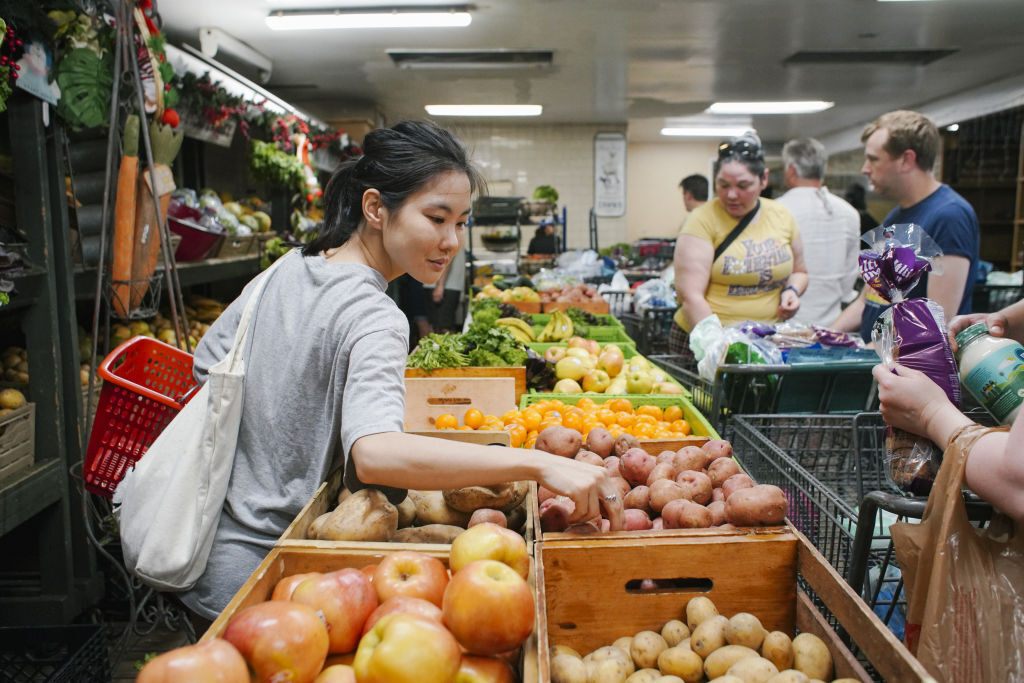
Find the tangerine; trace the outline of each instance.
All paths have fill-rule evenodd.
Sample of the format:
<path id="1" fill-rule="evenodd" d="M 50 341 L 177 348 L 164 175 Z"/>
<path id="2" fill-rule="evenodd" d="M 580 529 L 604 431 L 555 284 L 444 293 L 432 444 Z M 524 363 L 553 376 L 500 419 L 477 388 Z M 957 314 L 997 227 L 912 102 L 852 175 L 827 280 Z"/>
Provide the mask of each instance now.
<path id="1" fill-rule="evenodd" d="M 621 398 L 613 399 L 604 404 L 609 409 L 615 412 L 624 412 L 633 413 L 633 405 L 629 399 Z"/>
<path id="2" fill-rule="evenodd" d="M 678 406 L 670 406 L 665 408 L 662 419 L 668 422 L 672 422 L 681 419 L 683 414 L 682 409 Z"/>
<path id="3" fill-rule="evenodd" d="M 440 430 L 449 429 L 454 429 L 458 427 L 458 419 L 452 414 L 446 413 L 436 417 L 434 422 L 435 428 Z"/>
<path id="4" fill-rule="evenodd" d="M 657 422 L 663 419 L 663 412 L 661 408 L 655 405 L 644 405 L 636 408 L 636 414 L 641 415 L 653 417 Z"/>
<path id="5" fill-rule="evenodd" d="M 466 410 L 463 417 L 463 424 L 473 429 L 477 429 L 484 423 L 485 419 L 483 413 L 479 410 L 475 408 L 471 408 Z"/>

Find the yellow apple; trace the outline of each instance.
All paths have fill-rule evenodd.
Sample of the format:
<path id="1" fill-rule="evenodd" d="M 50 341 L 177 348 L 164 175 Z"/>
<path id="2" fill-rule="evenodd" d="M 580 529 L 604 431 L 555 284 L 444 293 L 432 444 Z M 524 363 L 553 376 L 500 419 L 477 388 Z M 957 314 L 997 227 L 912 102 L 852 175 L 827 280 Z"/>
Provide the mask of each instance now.
<path id="1" fill-rule="evenodd" d="M 577 347 L 570 347 L 566 352 L 566 356 L 576 358 L 583 359 L 587 359 L 591 357 L 591 355 L 589 351 L 583 348 Z"/>
<path id="2" fill-rule="evenodd" d="M 434 621 L 408 614 L 392 614 L 380 620 L 360 642 L 353 665 L 358 683 L 450 683 L 458 671 L 461 660 L 460 644 L 445 627 Z"/>
<path id="3" fill-rule="evenodd" d="M 452 572 L 456 573 L 473 561 L 486 559 L 499 561 L 512 568 L 525 579 L 528 575 L 530 563 L 527 545 L 523 537 L 515 532 L 492 523 L 483 523 L 475 526 L 457 536 L 452 543 L 449 564 Z"/>
<path id="4" fill-rule="evenodd" d="M 584 375 L 582 385 L 583 390 L 589 392 L 604 392 L 612 382 L 608 373 L 603 370 L 598 369 L 594 369 L 589 371 Z"/>
<path id="5" fill-rule="evenodd" d="M 621 353 L 617 354 L 613 352 L 605 351 L 598 357 L 598 367 L 606 372 L 612 378 L 617 377 L 622 371 L 624 360 Z"/>
<path id="6" fill-rule="evenodd" d="M 568 378 L 559 380 L 554 386 L 552 391 L 555 393 L 572 394 L 582 393 L 583 389 L 577 381 Z"/>
<path id="7" fill-rule="evenodd" d="M 555 372 L 557 378 L 563 379 L 580 380 L 586 372 L 587 369 L 579 358 L 573 357 L 566 357 L 556 363 Z"/>

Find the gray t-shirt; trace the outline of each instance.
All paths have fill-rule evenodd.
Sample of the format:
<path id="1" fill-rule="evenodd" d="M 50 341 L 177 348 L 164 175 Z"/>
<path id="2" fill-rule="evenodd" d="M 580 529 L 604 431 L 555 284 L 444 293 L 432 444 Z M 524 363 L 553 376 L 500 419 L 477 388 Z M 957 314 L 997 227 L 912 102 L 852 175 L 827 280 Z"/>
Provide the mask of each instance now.
<path id="1" fill-rule="evenodd" d="M 241 427 L 227 497 L 205 573 L 192 589 L 179 595 L 186 606 L 206 618 L 215 618 L 262 560 L 335 464 L 345 463 L 353 443 L 365 435 L 402 430 L 404 415 L 404 371 L 408 346 L 408 322 L 386 291 L 387 283 L 382 274 L 364 265 L 328 263 L 322 256 L 304 257 L 293 251 L 271 276 L 257 309 L 245 355 L 246 373 Z M 251 282 L 213 325 L 195 350 L 195 378 L 205 382 L 208 369 L 228 353 L 252 286 Z M 360 488 L 353 466 L 345 468 L 346 485 L 353 490 Z"/>

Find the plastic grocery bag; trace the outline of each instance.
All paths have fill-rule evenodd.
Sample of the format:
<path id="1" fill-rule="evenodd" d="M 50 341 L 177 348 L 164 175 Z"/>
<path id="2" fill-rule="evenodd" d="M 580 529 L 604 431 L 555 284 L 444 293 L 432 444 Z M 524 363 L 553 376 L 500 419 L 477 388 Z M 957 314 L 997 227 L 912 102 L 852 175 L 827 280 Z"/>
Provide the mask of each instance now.
<path id="1" fill-rule="evenodd" d="M 1024 681 L 1024 535 L 1006 516 L 996 515 L 986 529 L 978 530 L 969 522 L 961 489 L 969 450 L 979 438 L 992 431 L 1004 431 L 1008 428 L 986 428 L 973 424 L 960 433 L 947 448 L 920 524 L 897 523 L 890 527 L 899 565 L 902 569 L 908 598 L 905 641 L 910 650 L 937 680 L 949 683 L 979 683 Z"/>

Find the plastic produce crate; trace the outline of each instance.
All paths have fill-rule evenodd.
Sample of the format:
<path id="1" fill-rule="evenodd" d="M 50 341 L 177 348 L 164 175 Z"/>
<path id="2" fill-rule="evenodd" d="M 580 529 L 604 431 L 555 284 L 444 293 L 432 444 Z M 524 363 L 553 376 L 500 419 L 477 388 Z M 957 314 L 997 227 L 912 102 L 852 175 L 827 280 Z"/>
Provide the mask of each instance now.
<path id="1" fill-rule="evenodd" d="M 591 325 L 586 326 L 586 335 L 576 335 L 603 343 L 615 342 L 616 343 L 634 343 L 634 340 L 630 337 L 622 326 L 618 325 L 611 326 Z M 544 324 L 533 324 L 533 329 L 535 336 L 539 335 L 544 328 Z"/>
<path id="2" fill-rule="evenodd" d="M 589 398 L 597 404 L 602 404 L 610 400 L 618 398 L 627 398 L 633 403 L 634 408 L 641 405 L 654 405 L 664 409 L 670 406 L 679 406 L 683 413 L 683 417 L 690 425 L 692 434 L 696 436 L 704 436 L 714 439 L 720 439 L 719 434 L 712 425 L 689 400 L 681 396 L 651 395 L 630 395 L 626 396 L 591 394 L 549 394 L 535 393 L 533 394 L 524 394 L 520 402 L 520 409 L 524 409 L 529 406 L 544 400 L 558 399 L 567 404 L 574 405 L 582 398 Z"/>
<path id="3" fill-rule="evenodd" d="M 877 403 L 876 388 L 871 371 L 879 360 L 867 358 L 813 362 L 800 362 L 778 365 L 724 365 L 718 368 L 714 382 L 710 382 L 699 375 L 693 358 L 681 356 L 652 356 L 652 360 L 664 369 L 690 391 L 694 404 L 720 428 L 734 415 L 744 414 L 793 413 L 822 414 L 853 414 L 873 409 Z"/>
<path id="4" fill-rule="evenodd" d="M 599 326 L 604 327 L 615 327 L 622 328 L 623 326 L 619 319 L 610 314 L 593 314 L 599 321 Z M 531 316 L 531 323 L 536 326 L 539 325 L 541 328 L 549 322 L 551 315 L 547 313 L 535 314 Z"/>
<path id="5" fill-rule="evenodd" d="M 109 680 L 111 675 L 103 626 L 98 624 L 64 626 L 0 628 L 0 680 L 15 683 L 102 683 Z"/>

